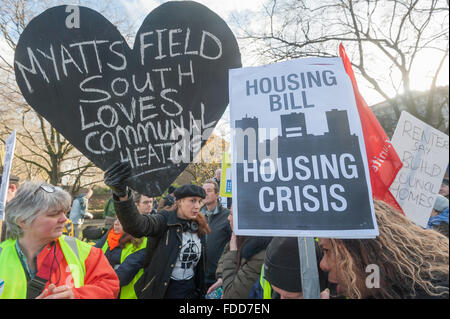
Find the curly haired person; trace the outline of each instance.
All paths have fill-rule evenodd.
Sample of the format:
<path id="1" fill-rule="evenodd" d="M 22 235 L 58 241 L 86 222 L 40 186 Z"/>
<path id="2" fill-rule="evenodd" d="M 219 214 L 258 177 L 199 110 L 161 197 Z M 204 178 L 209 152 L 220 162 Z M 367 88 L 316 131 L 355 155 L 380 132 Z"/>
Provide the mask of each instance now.
<path id="1" fill-rule="evenodd" d="M 349 298 L 402 299 L 408 299 L 449 298 L 448 280 L 449 276 L 449 242 L 446 237 L 434 230 L 423 229 L 410 221 L 403 215 L 382 201 L 374 201 L 375 211 L 380 234 L 374 239 L 335 239 L 319 238 L 319 244 L 324 254 L 320 264 L 321 269 L 328 273 L 328 281 L 337 284 L 337 293 Z M 372 269 L 377 269 L 377 282 L 373 282 L 375 273 Z"/>

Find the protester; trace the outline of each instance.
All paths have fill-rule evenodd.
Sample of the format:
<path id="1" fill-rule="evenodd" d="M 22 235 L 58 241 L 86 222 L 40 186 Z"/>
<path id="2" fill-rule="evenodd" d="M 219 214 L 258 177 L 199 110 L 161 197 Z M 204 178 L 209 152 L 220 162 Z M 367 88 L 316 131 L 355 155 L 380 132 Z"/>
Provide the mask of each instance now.
<path id="1" fill-rule="evenodd" d="M 230 197 L 219 197 L 218 200 L 220 204 L 228 209 L 230 209 L 232 202 L 232 198 Z M 219 191 L 220 190 L 221 178 L 221 169 L 217 169 L 215 172 L 215 176 L 212 180 L 216 182 L 219 187 Z"/>
<path id="2" fill-rule="evenodd" d="M 71 220 L 66 217 L 66 221 L 63 230 L 63 235 L 65 235 L 69 236 L 74 237 L 74 228 L 73 224 Z"/>
<path id="3" fill-rule="evenodd" d="M 80 233 L 82 225 L 84 222 L 84 218 L 87 217 L 93 220 L 93 215 L 88 212 L 88 204 L 89 200 L 93 193 L 93 189 L 89 189 L 87 193 L 79 194 L 74 200 L 72 204 L 72 209 L 71 207 L 69 218 L 72 222 L 74 227 L 74 237 L 79 238 Z"/>
<path id="4" fill-rule="evenodd" d="M 156 209 L 154 209 L 154 198 L 150 197 L 148 197 L 137 192 L 133 192 L 133 196 L 135 204 L 140 214 L 156 214 Z"/>
<path id="5" fill-rule="evenodd" d="M 250 292 L 255 282 L 259 279 L 266 249 L 272 238 L 270 237 L 250 237 L 236 236 L 233 231 L 229 243 L 225 246 L 224 251 L 219 261 L 216 273 L 217 281 L 208 289 L 207 294 L 221 286 L 223 287 L 223 299 L 245 299 L 249 298 Z M 232 230 L 233 228 L 232 209 L 230 209 L 230 213 L 228 218 Z"/>
<path id="6" fill-rule="evenodd" d="M 103 213 L 103 218 L 105 219 L 105 223 L 104 228 L 109 229 L 112 227 L 116 218 L 116 214 L 114 209 L 114 205 L 112 197 L 110 197 L 107 201 L 104 208 Z"/>
<path id="7" fill-rule="evenodd" d="M 444 178 L 441 185 L 439 193 L 441 195 L 448 199 L 449 199 L 449 180 L 448 178 Z"/>
<path id="8" fill-rule="evenodd" d="M 111 265 L 114 269 L 119 279 L 121 288 L 119 298 L 122 299 L 137 299 L 134 289 L 134 285 L 141 276 L 143 272 L 143 263 L 145 255 L 145 249 L 147 242 L 147 238 L 146 237 L 138 239 L 124 232 L 120 222 L 117 218 L 112 227 L 94 246 L 98 248 L 101 248 Z"/>
<path id="9" fill-rule="evenodd" d="M 19 189 L 16 195 L 6 206 L 6 221 L 9 231 L 8 239 L 0 245 L 0 277 L 5 281 L 0 298 L 9 299 L 53 299 L 116 298 L 119 291 L 119 281 L 117 276 L 100 249 L 95 248 L 72 237 L 62 235 L 63 228 L 66 221 L 65 213 L 69 209 L 71 201 L 70 195 L 62 189 L 43 182 L 38 183 L 26 182 Z"/>
<path id="10" fill-rule="evenodd" d="M 175 199 L 174 192 L 176 189 L 177 188 L 172 185 L 168 187 L 168 192 L 167 196 L 166 196 L 159 201 L 157 210 L 158 212 L 164 209 L 166 209 L 166 210 L 173 206 L 175 203 Z"/>
<path id="11" fill-rule="evenodd" d="M 210 234 L 206 236 L 206 254 L 208 257 L 206 261 L 205 279 L 206 289 L 216 282 L 216 274 L 217 264 L 221 256 L 225 246 L 230 240 L 232 231 L 228 220 L 229 210 L 223 207 L 219 202 L 219 185 L 212 179 L 204 181 L 203 185 L 206 195 L 204 202 L 204 206 L 201 208 L 200 212 L 206 216 L 211 232 Z"/>
<path id="12" fill-rule="evenodd" d="M 428 220 L 427 228 L 433 229 L 444 235 L 448 238 L 449 238 L 449 209 L 448 207 L 445 209 L 440 213 L 434 216 L 430 217 L 429 222 Z"/>
<path id="13" fill-rule="evenodd" d="M 218 185 L 220 185 L 221 175 L 221 169 L 217 169 L 215 172 L 215 175 L 213 179 Z"/>
<path id="14" fill-rule="evenodd" d="M 204 188 L 194 185 L 184 185 L 173 191 L 176 201 L 171 210 L 163 210 L 154 215 L 141 215 L 134 204 L 131 192 L 127 190 L 124 182 L 131 174 L 131 168 L 128 163 L 117 162 L 105 171 L 105 182 L 112 190 L 117 215 L 125 231 L 135 237 L 139 238 L 144 236 L 148 237 L 148 245 L 146 249 L 146 257 L 144 261 L 144 274 L 137 282 L 135 286 L 137 297 L 141 299 L 154 298 L 163 298 L 170 299 L 179 298 L 190 299 L 203 297 L 205 292 L 204 285 L 205 253 L 205 237 L 210 231 L 205 218 L 200 212 L 201 203 L 205 196 Z"/>
<path id="15" fill-rule="evenodd" d="M 442 212 L 444 210 L 449 207 L 449 200 L 445 197 L 439 194 L 436 197 L 433 207 L 433 209 L 436 213 L 434 214 Z"/>
<path id="16" fill-rule="evenodd" d="M 425 230 L 408 220 L 405 216 L 383 202 L 376 201 L 374 202 L 379 234 L 375 239 L 334 239 L 320 238 L 319 242 L 324 254 L 320 264 L 321 269 L 328 273 L 328 281 L 337 284 L 337 292 L 349 298 L 410 298 L 414 299 L 423 298 L 449 298 L 448 281 L 449 277 L 449 243 L 447 238 L 435 231 Z"/>
<path id="17" fill-rule="evenodd" d="M 267 248 L 264 260 L 264 264 L 259 283 L 263 291 L 263 299 L 272 299 L 272 290 L 278 294 L 281 299 L 303 299 L 300 262 L 298 243 L 298 238 L 294 237 L 275 237 L 270 243 Z M 321 293 L 320 297 L 323 299 L 329 299 L 329 290 L 326 289 L 327 283 L 325 274 L 318 268 L 319 284 Z M 322 257 L 317 246 L 316 251 L 317 265 Z"/>
<path id="18" fill-rule="evenodd" d="M 444 235 L 448 238 L 449 236 L 449 200 L 443 196 L 438 194 L 429 220 L 427 226 L 428 229 L 433 229 L 439 232 Z"/>
<path id="19" fill-rule="evenodd" d="M 153 210 L 156 212 L 158 212 L 158 201 L 156 197 L 154 197 L 153 200 Z"/>
<path id="20" fill-rule="evenodd" d="M 19 185 L 20 178 L 17 176 L 13 175 L 9 175 L 9 184 L 6 197 L 6 203 L 13 199 L 18 189 Z M 0 184 L 2 180 L 2 174 L 0 174 Z"/>
<path id="21" fill-rule="evenodd" d="M 19 184 L 20 178 L 14 175 L 9 175 L 9 184 L 6 197 L 6 204 L 14 197 L 16 193 L 19 186 Z M 6 223 L 4 223 L 0 218 L 0 242 L 4 241 L 5 240 L 7 236 L 7 232 Z M 2 178 L 2 174 L 0 174 L 0 183 L 1 185 Z"/>

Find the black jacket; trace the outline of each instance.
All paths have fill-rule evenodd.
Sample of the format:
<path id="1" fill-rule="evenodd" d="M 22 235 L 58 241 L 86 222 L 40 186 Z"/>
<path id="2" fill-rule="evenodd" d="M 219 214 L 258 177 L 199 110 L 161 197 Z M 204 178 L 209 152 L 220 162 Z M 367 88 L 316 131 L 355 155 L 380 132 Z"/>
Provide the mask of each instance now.
<path id="1" fill-rule="evenodd" d="M 215 283 L 216 281 L 216 271 L 218 262 L 223 252 L 225 246 L 230 240 L 232 232 L 228 218 L 229 214 L 229 210 L 225 208 L 218 202 L 218 213 L 207 217 L 208 223 L 211 230 L 210 234 L 206 236 L 206 246 L 208 258 L 206 262 L 205 279 L 207 287 Z"/>
<path id="2" fill-rule="evenodd" d="M 122 287 L 127 285 L 131 282 L 142 267 L 145 254 L 144 248 L 135 252 L 126 257 L 122 264 L 121 259 L 123 250 L 119 245 L 112 250 L 108 247 L 105 253 L 105 255 L 111 265 L 115 271 L 119 279 L 121 288 Z M 107 240 L 108 232 L 93 246 L 101 249 Z"/>
<path id="3" fill-rule="evenodd" d="M 144 236 L 148 237 L 145 260 L 144 261 L 144 273 L 135 285 L 136 296 L 140 299 L 160 299 L 164 298 L 170 279 L 171 274 L 182 247 L 182 234 L 184 221 L 178 218 L 175 211 L 167 211 L 163 210 L 154 215 L 141 215 L 137 210 L 130 193 L 127 201 L 119 201 L 114 197 L 114 201 L 116 213 L 123 227 L 124 231 L 135 237 L 139 238 Z M 204 282 L 204 273 L 206 256 L 205 241 L 204 236 L 199 236 L 202 244 L 202 250 L 201 257 L 195 269 L 196 295 L 190 297 L 201 298 L 205 295 Z"/>

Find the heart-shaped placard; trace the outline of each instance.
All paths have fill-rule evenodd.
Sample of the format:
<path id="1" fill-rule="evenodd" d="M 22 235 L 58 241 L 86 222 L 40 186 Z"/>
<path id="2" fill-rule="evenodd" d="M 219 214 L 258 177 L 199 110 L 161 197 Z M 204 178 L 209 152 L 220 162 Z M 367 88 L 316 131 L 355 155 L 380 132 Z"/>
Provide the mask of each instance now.
<path id="1" fill-rule="evenodd" d="M 163 4 L 150 13 L 143 22 L 136 36 L 133 49 L 129 47 L 117 28 L 99 13 L 86 7 L 70 6 L 59 6 L 48 9 L 31 21 L 20 36 L 15 53 L 15 72 L 17 82 L 27 102 L 48 121 L 91 161 L 103 170 L 116 161 L 129 161 L 133 168 L 133 177 L 129 179 L 128 185 L 139 192 L 151 196 L 160 195 L 181 173 L 200 150 L 228 105 L 228 69 L 241 67 L 240 53 L 236 39 L 224 21 L 216 14 L 204 6 L 192 1 L 176 1 Z"/>

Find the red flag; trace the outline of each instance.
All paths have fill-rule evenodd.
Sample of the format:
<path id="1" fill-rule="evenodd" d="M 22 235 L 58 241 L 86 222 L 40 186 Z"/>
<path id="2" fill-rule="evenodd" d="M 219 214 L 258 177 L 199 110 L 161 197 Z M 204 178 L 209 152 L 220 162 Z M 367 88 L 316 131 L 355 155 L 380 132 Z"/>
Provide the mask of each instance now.
<path id="1" fill-rule="evenodd" d="M 364 137 L 367 156 L 370 174 L 373 197 L 375 199 L 381 200 L 400 210 L 403 213 L 402 209 L 389 189 L 397 174 L 403 165 L 398 155 L 379 122 L 361 95 L 358 89 L 356 79 L 349 59 L 342 44 L 339 44 L 339 52 L 344 64 L 345 69 L 351 80 L 353 87 L 357 106 L 361 122 Z"/>

